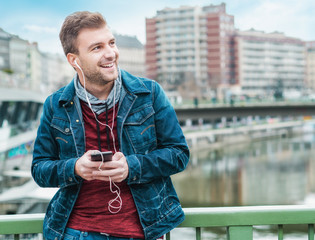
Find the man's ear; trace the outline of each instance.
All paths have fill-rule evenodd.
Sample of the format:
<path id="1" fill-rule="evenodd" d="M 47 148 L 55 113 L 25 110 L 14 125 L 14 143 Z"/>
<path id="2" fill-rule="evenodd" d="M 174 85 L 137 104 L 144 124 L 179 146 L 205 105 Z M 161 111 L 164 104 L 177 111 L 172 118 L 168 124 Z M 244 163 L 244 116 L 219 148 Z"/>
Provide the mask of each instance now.
<path id="1" fill-rule="evenodd" d="M 68 61 L 70 65 L 74 67 L 75 69 L 78 68 L 76 62 L 75 62 L 77 58 L 77 57 L 76 55 L 72 53 L 68 53 L 67 56 L 66 55 Z"/>

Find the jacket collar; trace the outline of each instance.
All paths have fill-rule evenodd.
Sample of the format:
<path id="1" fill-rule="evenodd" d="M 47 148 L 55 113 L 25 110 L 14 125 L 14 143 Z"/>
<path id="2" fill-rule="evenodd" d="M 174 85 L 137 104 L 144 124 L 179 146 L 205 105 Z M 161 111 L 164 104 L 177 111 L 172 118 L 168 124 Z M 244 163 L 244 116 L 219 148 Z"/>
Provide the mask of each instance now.
<path id="1" fill-rule="evenodd" d="M 138 94 L 149 93 L 151 92 L 145 85 L 141 79 L 139 78 L 127 72 L 128 71 L 121 70 L 121 74 L 123 86 L 125 87 L 126 91 L 136 95 Z"/>
<path id="2" fill-rule="evenodd" d="M 121 69 L 121 73 L 122 83 L 125 88 L 127 92 L 137 95 L 138 94 L 146 94 L 151 92 L 138 77 L 134 76 L 126 71 L 122 70 Z M 69 104 L 73 100 L 76 95 L 75 94 L 75 89 L 74 84 L 75 78 L 73 78 L 71 82 L 67 85 L 64 88 L 59 99 L 59 104 L 61 105 L 65 105 Z"/>
<path id="3" fill-rule="evenodd" d="M 61 95 L 59 99 L 59 104 L 62 105 L 66 105 L 72 101 L 74 101 L 73 100 L 75 96 L 75 91 L 74 82 L 75 78 L 73 78 L 71 82 L 67 85 L 66 85 L 61 93 Z"/>

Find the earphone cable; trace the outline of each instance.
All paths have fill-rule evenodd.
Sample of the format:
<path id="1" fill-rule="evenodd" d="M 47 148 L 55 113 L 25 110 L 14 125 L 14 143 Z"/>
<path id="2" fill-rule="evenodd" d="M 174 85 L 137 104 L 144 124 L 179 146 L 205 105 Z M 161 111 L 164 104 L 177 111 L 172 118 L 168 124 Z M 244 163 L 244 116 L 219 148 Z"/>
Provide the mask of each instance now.
<path id="1" fill-rule="evenodd" d="M 116 89 L 116 85 L 114 82 L 114 87 L 113 92 L 114 90 L 113 107 L 113 117 L 112 124 L 111 128 L 108 124 L 100 122 L 98 119 L 95 113 L 92 108 L 89 98 L 87 94 L 86 86 L 86 82 L 84 73 L 80 66 L 78 65 L 76 61 L 75 62 L 76 66 L 78 67 L 82 74 L 83 78 L 84 91 L 89 107 L 93 114 L 96 121 L 100 124 L 109 128 L 110 130 L 111 136 L 113 140 L 113 145 L 115 153 L 117 152 L 114 133 L 113 132 L 114 125 L 115 113 L 115 101 Z"/>
<path id="2" fill-rule="evenodd" d="M 84 73 L 80 66 L 78 65 L 76 61 L 75 62 L 76 65 L 82 73 L 84 85 L 84 90 L 87 102 L 88 102 L 89 107 L 98 123 L 109 128 L 110 130 L 113 141 L 113 145 L 115 153 L 117 152 L 115 144 L 115 137 L 113 131 L 114 127 L 115 113 L 115 101 L 116 89 L 116 85 L 114 82 L 114 87 L 113 92 L 114 90 L 113 107 L 113 115 L 112 124 L 111 128 L 108 124 L 100 122 L 97 118 L 97 117 L 93 110 L 87 94 L 86 86 L 86 82 Z M 110 213 L 115 214 L 119 212 L 121 210 L 122 206 L 122 200 L 120 194 L 120 188 L 112 181 L 110 176 L 109 175 L 110 190 L 113 194 L 117 194 L 117 196 L 113 199 L 108 202 L 108 209 Z M 103 165 L 104 161 L 104 157 L 99 150 L 95 150 L 100 153 L 102 160 L 102 161 L 99 166 L 99 171 L 102 171 L 101 166 Z M 118 189 L 116 190 L 112 190 L 112 185 L 113 185 Z M 115 206 L 112 204 L 116 202 L 120 205 L 119 206 Z"/>
<path id="3" fill-rule="evenodd" d="M 119 212 L 121 210 L 122 206 L 122 199 L 120 195 L 120 188 L 116 185 L 114 181 L 112 181 L 110 175 L 109 178 L 110 185 L 109 185 L 111 193 L 116 194 L 118 195 L 113 199 L 111 199 L 108 203 L 108 209 L 110 213 L 115 214 Z M 101 153 L 100 151 L 96 150 L 97 151 L 100 153 L 102 160 L 101 164 L 99 166 L 99 171 L 102 171 L 101 166 L 103 165 L 104 161 L 104 157 Z M 114 185 L 117 189 L 118 190 L 113 190 L 112 185 Z M 114 206 L 115 201 L 116 202 L 120 205 L 118 206 Z"/>

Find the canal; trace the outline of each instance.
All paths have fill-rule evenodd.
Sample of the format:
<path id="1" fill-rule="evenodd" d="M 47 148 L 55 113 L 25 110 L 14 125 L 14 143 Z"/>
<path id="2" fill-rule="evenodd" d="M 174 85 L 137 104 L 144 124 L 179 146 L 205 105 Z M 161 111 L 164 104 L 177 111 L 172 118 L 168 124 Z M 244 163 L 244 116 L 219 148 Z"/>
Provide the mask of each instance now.
<path id="1" fill-rule="evenodd" d="M 315 156 L 315 134 L 306 134 L 301 136 L 287 137 L 282 137 L 239 144 L 227 145 L 221 148 L 211 149 L 204 151 L 192 152 L 191 156 L 191 160 L 186 170 L 172 177 L 183 207 L 207 207 L 230 206 L 269 205 L 315 204 Z M 308 239 L 305 230 L 299 226 L 291 226 L 284 231 L 287 233 L 285 239 Z M 277 239 L 276 235 L 272 234 L 273 228 L 257 227 L 254 232 L 255 239 Z M 223 229 L 216 229 L 214 230 L 205 230 L 205 239 L 226 239 Z M 188 230 L 175 230 L 175 239 L 195 239 L 187 237 L 194 234 Z"/>

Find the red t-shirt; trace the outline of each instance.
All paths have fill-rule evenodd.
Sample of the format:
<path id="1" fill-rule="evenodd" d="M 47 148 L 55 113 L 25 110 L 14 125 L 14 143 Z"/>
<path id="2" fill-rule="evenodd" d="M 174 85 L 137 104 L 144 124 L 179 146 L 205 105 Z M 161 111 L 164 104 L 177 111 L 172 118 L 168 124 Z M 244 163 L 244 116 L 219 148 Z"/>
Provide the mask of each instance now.
<path id="1" fill-rule="evenodd" d="M 108 209 L 108 202 L 117 197 L 117 194 L 111 192 L 109 182 L 97 180 L 88 181 L 84 180 L 78 197 L 70 217 L 67 227 L 82 231 L 91 232 L 96 232 L 105 233 L 115 237 L 144 238 L 144 235 L 135 204 L 129 187 L 125 181 L 119 183 L 115 183 L 120 189 L 120 196 L 122 200 L 122 208 L 118 213 L 112 214 Z M 98 138 L 97 123 L 95 118 L 89 107 L 83 102 L 81 102 L 85 130 L 86 144 L 86 151 L 91 150 L 98 150 Z M 109 129 L 109 134 L 107 134 L 106 129 L 107 127 L 99 123 L 99 132 L 101 147 L 101 151 L 114 151 L 112 135 Z M 107 111 L 108 125 L 112 127 L 113 115 L 113 107 Z M 117 150 L 119 149 L 118 142 L 116 120 L 114 123 L 113 134 L 116 140 L 115 145 Z M 102 123 L 106 123 L 106 111 L 97 116 L 98 120 Z M 112 204 L 115 206 L 119 205 L 116 201 Z M 113 184 L 112 189 L 113 191 L 117 190 Z M 118 105 L 115 105 L 116 115 Z M 108 135 L 110 139 L 109 143 L 107 139 Z M 114 118 L 116 119 L 117 114 Z"/>

